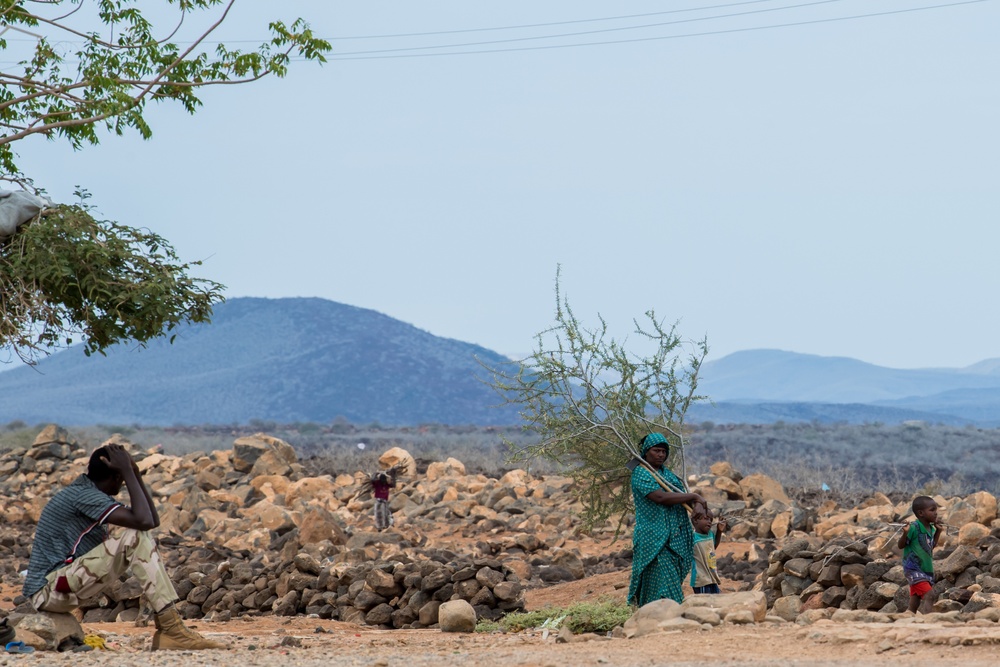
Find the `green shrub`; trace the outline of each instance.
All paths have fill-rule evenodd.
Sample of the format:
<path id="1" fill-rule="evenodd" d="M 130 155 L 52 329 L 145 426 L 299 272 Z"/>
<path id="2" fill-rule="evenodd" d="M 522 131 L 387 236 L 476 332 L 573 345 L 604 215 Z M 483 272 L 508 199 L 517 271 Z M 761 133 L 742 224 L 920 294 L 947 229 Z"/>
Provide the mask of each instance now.
<path id="1" fill-rule="evenodd" d="M 501 631 L 502 627 L 498 622 L 487 619 L 482 619 L 477 622 L 475 630 L 478 633 L 491 633 Z"/>
<path id="2" fill-rule="evenodd" d="M 504 631 L 515 632 L 533 628 L 546 628 L 557 629 L 566 624 L 574 634 L 589 633 L 605 633 L 622 624 L 632 615 L 633 609 L 623 601 L 610 599 L 603 599 L 596 602 L 580 602 L 565 608 L 548 607 L 544 609 L 528 612 L 515 612 L 507 614 L 495 624 Z M 488 628 L 483 621 L 484 629 L 476 628 L 481 632 L 490 632 L 496 628 Z"/>

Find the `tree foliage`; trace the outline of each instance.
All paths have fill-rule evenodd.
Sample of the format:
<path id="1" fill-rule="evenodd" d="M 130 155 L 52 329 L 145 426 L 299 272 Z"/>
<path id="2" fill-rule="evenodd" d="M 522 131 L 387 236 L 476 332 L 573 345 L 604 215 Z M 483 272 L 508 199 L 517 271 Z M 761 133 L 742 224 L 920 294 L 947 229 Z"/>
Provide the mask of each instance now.
<path id="1" fill-rule="evenodd" d="M 541 458 L 567 466 L 584 509 L 583 516 L 586 527 L 594 527 L 617 515 L 620 527 L 625 516 L 633 509 L 627 463 L 638 454 L 637 442 L 649 432 L 662 432 L 672 444 L 668 465 L 684 479 L 683 443 L 684 415 L 692 403 L 703 398 L 696 393 L 699 370 L 708 351 L 707 341 L 687 342 L 679 336 L 676 323 L 668 328 L 650 309 L 642 320 L 633 321 L 640 345 L 652 350 L 644 356 L 631 352 L 627 341 L 610 338 L 606 321 L 598 315 L 599 327 L 589 330 L 578 320 L 568 302 L 561 294 L 557 274 L 555 325 L 536 335 L 536 348 L 531 356 L 508 367 L 492 368 L 493 386 L 507 402 L 519 405 L 526 429 L 540 436 L 536 442 L 519 446 L 510 443 L 513 462 Z"/>
<path id="2" fill-rule="evenodd" d="M 268 75 L 284 76 L 292 58 L 322 62 L 331 45 L 315 36 L 304 20 L 270 22 L 270 38 L 251 50 L 231 49 L 220 43 L 208 52 L 208 39 L 226 19 L 236 0 L 0 0 L 0 50 L 13 65 L 0 66 L 0 179 L 40 193 L 31 177 L 19 169 L 14 143 L 33 135 L 66 139 L 75 148 L 99 143 L 102 130 L 121 136 L 129 129 L 148 139 L 153 133 L 144 116 L 148 102 L 175 102 L 192 114 L 201 106 L 201 88 L 251 82 Z M 181 322 L 207 322 L 213 304 L 221 300 L 221 284 L 190 277 L 189 270 L 200 262 L 181 263 L 166 240 L 152 232 L 93 217 L 91 208 L 81 205 L 61 205 L 47 210 L 0 242 L 0 347 L 11 349 L 23 360 L 33 362 L 48 350 L 82 337 L 86 353 L 102 352 L 110 345 L 131 339 L 142 343 L 169 332 Z M 163 13 L 173 13 L 174 20 L 163 30 Z"/>
<path id="3" fill-rule="evenodd" d="M 213 305 L 222 300 L 220 283 L 189 277 L 189 269 L 201 262 L 181 263 L 170 245 L 160 235 L 96 218 L 84 204 L 48 209 L 0 247 L 0 339 L 25 361 L 32 362 L 51 348 L 72 344 L 76 336 L 83 340 L 85 353 L 101 352 L 115 343 L 132 340 L 144 342 L 168 333 L 181 323 L 209 321 Z"/>
<path id="4" fill-rule="evenodd" d="M 291 57 L 323 62 L 331 45 L 316 36 L 301 18 L 288 25 L 279 21 L 270 23 L 271 38 L 253 50 L 230 49 L 219 43 L 211 54 L 204 50 L 205 42 L 224 21 L 236 0 L 159 0 L 151 10 L 149 0 L 0 0 L 0 52 L 11 57 L 13 35 L 35 41 L 15 66 L 0 70 L 0 167 L 11 181 L 21 177 L 12 144 L 34 134 L 66 138 L 75 148 L 98 143 L 100 127 L 120 136 L 129 128 L 148 138 L 153 134 L 143 115 L 148 101 L 174 101 L 193 114 L 201 104 L 199 89 L 209 86 L 250 82 L 268 75 L 285 76 Z M 160 11 L 170 8 L 176 12 L 176 22 L 160 32 L 143 12 Z M 179 43 L 172 40 L 198 20 L 202 21 L 191 42 Z M 216 15 L 205 18 L 205 11 L 217 9 Z"/>

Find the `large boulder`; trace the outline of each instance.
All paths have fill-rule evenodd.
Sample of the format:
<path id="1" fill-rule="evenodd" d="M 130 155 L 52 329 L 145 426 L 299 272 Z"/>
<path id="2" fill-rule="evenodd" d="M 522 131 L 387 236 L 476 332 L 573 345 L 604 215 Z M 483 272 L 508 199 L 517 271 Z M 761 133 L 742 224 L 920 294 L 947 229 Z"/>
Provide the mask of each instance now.
<path id="1" fill-rule="evenodd" d="M 857 524 L 858 510 L 851 509 L 847 511 L 841 512 L 827 517 L 815 524 L 814 529 L 815 534 L 823 539 L 831 539 L 844 532 L 844 527 Z"/>
<path id="2" fill-rule="evenodd" d="M 877 581 L 865 590 L 861 595 L 857 603 L 857 609 L 877 611 L 883 608 L 887 603 L 892 602 L 900 586 L 889 582 Z"/>
<path id="3" fill-rule="evenodd" d="M 426 472 L 426 479 L 430 482 L 445 478 L 464 476 L 466 475 L 466 469 L 464 464 L 460 461 L 450 456 L 445 462 L 435 462 L 430 464 Z"/>
<path id="4" fill-rule="evenodd" d="M 379 466 L 384 469 L 396 467 L 403 473 L 409 475 L 414 475 L 416 472 L 416 463 L 414 457 L 405 449 L 398 447 L 392 447 L 381 455 L 378 460 Z"/>
<path id="5" fill-rule="evenodd" d="M 966 500 L 970 504 L 975 508 L 977 523 L 989 526 L 993 520 L 997 518 L 998 514 L 998 505 L 996 497 L 986 491 L 980 491 L 970 495 Z"/>
<path id="6" fill-rule="evenodd" d="M 802 599 L 798 596 L 789 596 L 779 598 L 775 601 L 772 609 L 775 615 L 787 621 L 794 621 L 802 610 L 803 606 Z"/>
<path id="7" fill-rule="evenodd" d="M 280 534 L 296 526 L 296 515 L 285 507 L 273 504 L 265 499 L 249 507 L 237 511 L 240 515 L 250 519 L 257 525 Z"/>
<path id="8" fill-rule="evenodd" d="M 742 479 L 742 475 L 731 463 L 724 461 L 714 463 L 710 467 L 710 473 L 718 477 L 727 478 L 733 481 L 738 482 Z"/>
<path id="9" fill-rule="evenodd" d="M 286 506 L 293 507 L 297 504 L 301 505 L 302 509 L 319 506 L 332 511 L 337 509 L 341 504 L 335 496 L 338 487 L 332 478 L 328 476 L 321 477 L 307 477 L 292 483 L 288 484 L 284 493 Z"/>
<path id="10" fill-rule="evenodd" d="M 267 452 L 271 452 L 275 455 L 270 462 L 274 464 L 284 463 L 289 466 L 298 461 L 293 447 L 280 439 L 260 433 L 238 438 L 234 441 L 232 460 L 233 468 L 239 472 L 249 473 L 260 458 Z M 257 471 L 258 475 L 267 473 L 263 471 Z"/>
<path id="11" fill-rule="evenodd" d="M 781 484 L 766 475 L 760 474 L 752 474 L 739 481 L 739 485 L 742 491 L 745 500 L 752 506 L 758 506 L 770 500 L 777 500 L 787 505 L 791 505 L 791 501 L 785 492 Z"/>
<path id="12" fill-rule="evenodd" d="M 990 528 L 980 523 L 967 523 L 960 528 L 958 534 L 957 541 L 959 545 L 973 546 L 977 545 L 982 539 L 990 535 Z"/>
<path id="13" fill-rule="evenodd" d="M 767 611 L 766 597 L 762 591 L 745 591 L 733 593 L 702 595 L 693 595 L 686 598 L 681 606 L 685 608 L 706 607 L 715 610 L 724 621 L 737 612 L 747 612 L 755 623 L 764 621 Z"/>
<path id="14" fill-rule="evenodd" d="M 442 632 L 474 632 L 477 620 L 474 608 L 468 601 L 461 599 L 457 600 L 451 600 L 440 605 L 438 612 L 438 623 Z"/>
<path id="15" fill-rule="evenodd" d="M 958 546 L 950 555 L 940 561 L 935 560 L 934 565 L 934 572 L 938 579 L 953 578 L 964 571 L 969 567 L 977 562 L 977 555 L 965 546 Z"/>
<path id="16" fill-rule="evenodd" d="M 953 526 L 960 527 L 977 521 L 978 512 L 976 506 L 957 498 L 948 508 L 942 512 L 944 521 Z"/>
<path id="17" fill-rule="evenodd" d="M 27 458 L 39 460 L 47 458 L 66 459 L 70 457 L 73 443 L 67 430 L 59 426 L 50 424 L 43 428 L 36 437 L 32 446 L 25 455 Z"/>
<path id="18" fill-rule="evenodd" d="M 85 636 L 82 626 L 73 615 L 66 613 L 40 612 L 23 617 L 18 623 L 16 627 L 18 638 L 38 650 L 45 650 L 56 651 L 62 642 L 70 639 L 77 645 L 82 644 Z"/>
<path id="19" fill-rule="evenodd" d="M 332 514 L 318 507 L 304 510 L 299 523 L 298 541 L 300 546 L 329 540 L 333 545 L 344 545 L 348 539 L 343 530 Z"/>
<path id="20" fill-rule="evenodd" d="M 641 607 L 624 623 L 623 629 L 625 638 L 640 637 L 668 630 L 672 621 L 681 617 L 685 610 L 681 605 L 674 600 L 667 598 L 651 602 Z"/>

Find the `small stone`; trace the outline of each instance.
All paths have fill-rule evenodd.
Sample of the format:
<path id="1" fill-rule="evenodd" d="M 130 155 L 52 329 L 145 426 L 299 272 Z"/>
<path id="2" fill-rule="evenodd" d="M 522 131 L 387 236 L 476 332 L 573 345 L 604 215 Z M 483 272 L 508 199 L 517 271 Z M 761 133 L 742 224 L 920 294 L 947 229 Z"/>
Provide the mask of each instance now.
<path id="1" fill-rule="evenodd" d="M 752 624 L 756 621 L 753 614 L 750 610 L 743 609 L 734 611 L 726 615 L 724 620 L 728 623 L 735 624 Z"/>
<path id="2" fill-rule="evenodd" d="M 892 642 L 887 640 L 882 642 L 878 645 L 876 649 L 876 653 L 882 653 L 891 650 L 895 648 Z"/>

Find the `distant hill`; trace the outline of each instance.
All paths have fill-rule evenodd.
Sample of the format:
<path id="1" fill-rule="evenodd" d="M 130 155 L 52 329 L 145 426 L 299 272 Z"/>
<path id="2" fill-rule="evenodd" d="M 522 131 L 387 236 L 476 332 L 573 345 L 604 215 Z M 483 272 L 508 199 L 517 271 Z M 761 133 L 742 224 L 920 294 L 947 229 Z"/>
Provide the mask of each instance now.
<path id="1" fill-rule="evenodd" d="M 890 369 L 843 357 L 826 357 L 775 350 L 749 350 L 735 353 L 703 365 L 699 392 L 711 397 L 716 406 L 700 405 L 690 416 L 720 422 L 770 423 L 780 419 L 788 421 L 879 421 L 891 423 L 914 419 L 951 424 L 975 423 L 984 426 L 1000 425 L 1000 359 L 988 359 L 963 369 Z"/>
<path id="2" fill-rule="evenodd" d="M 85 357 L 79 347 L 57 353 L 33 368 L 23 366 L 0 374 L 0 423 L 18 420 L 30 423 L 153 425 L 244 424 L 254 421 L 326 423 L 340 417 L 357 424 L 411 425 L 423 423 L 493 425 L 520 424 L 516 409 L 495 407 L 499 397 L 482 381 L 488 378 L 476 358 L 492 366 L 509 362 L 505 356 L 469 343 L 438 337 L 377 312 L 316 298 L 236 298 L 216 307 L 213 323 L 182 327 L 173 346 L 160 339 L 145 349 L 120 345 L 106 356 Z M 773 350 L 749 350 L 704 364 L 699 391 L 713 400 L 691 407 L 687 422 L 767 424 L 776 422 L 873 423 L 895 424 L 915 420 L 953 425 L 1000 426 L 1000 359 L 985 360 L 963 369 L 889 369 L 843 357 L 826 357 Z"/>
<path id="3" fill-rule="evenodd" d="M 890 401 L 882 401 L 877 404 L 889 408 L 941 412 L 949 412 L 982 425 L 1000 426 L 1000 388 L 988 388 L 986 389 L 961 389 L 951 390 L 928 396 L 918 396 Z"/>
<path id="4" fill-rule="evenodd" d="M 387 425 L 429 423 L 495 425 L 519 423 L 519 417 L 512 408 L 495 408 L 499 398 L 482 381 L 486 375 L 476 358 L 492 365 L 507 361 L 504 356 L 475 345 L 436 336 L 377 312 L 316 298 L 236 298 L 216 307 L 212 324 L 183 327 L 172 345 L 160 339 L 144 350 L 120 345 L 105 356 L 85 357 L 79 347 L 58 352 L 34 368 L 24 367 L 0 373 L 0 421 L 53 422 L 69 425 L 142 423 L 153 425 L 246 423 L 251 420 L 328 422 L 340 416 L 354 423 L 380 422 Z"/>

